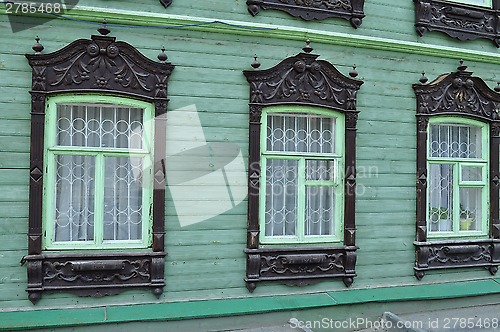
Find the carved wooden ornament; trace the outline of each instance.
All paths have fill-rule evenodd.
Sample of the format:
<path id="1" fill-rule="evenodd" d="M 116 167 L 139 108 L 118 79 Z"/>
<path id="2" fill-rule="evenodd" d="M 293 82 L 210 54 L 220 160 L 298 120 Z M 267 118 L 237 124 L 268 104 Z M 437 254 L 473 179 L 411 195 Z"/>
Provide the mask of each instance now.
<path id="1" fill-rule="evenodd" d="M 248 10 L 252 16 L 256 15 L 262 10 L 271 9 L 283 11 L 295 17 L 299 17 L 307 21 L 312 20 L 320 20 L 328 18 L 342 18 L 350 21 L 354 28 L 358 28 L 361 24 L 364 17 L 364 0 L 247 0 Z"/>
<path id="2" fill-rule="evenodd" d="M 500 9 L 500 2 L 497 0 L 493 0 L 493 8 L 469 5 L 450 1 L 436 0 L 413 0 L 415 4 L 415 8 L 416 20 L 415 25 L 417 33 L 421 36 L 428 31 L 439 31 L 460 40 L 468 40 L 480 38 L 484 38 L 492 40 L 498 48 L 500 45 L 500 27 L 499 23 Z"/>
<path id="3" fill-rule="evenodd" d="M 461 64 L 456 72 L 442 75 L 428 85 L 418 84 L 413 85 L 417 100 L 417 188 L 416 217 L 417 221 L 415 246 L 416 250 L 415 274 L 418 279 L 423 279 L 426 270 L 471 267 L 483 267 L 488 268 L 491 274 L 495 274 L 500 264 L 500 232 L 499 209 L 499 181 L 500 177 L 499 164 L 500 122 L 500 94 L 490 89 L 482 79 L 472 76 L 472 72 L 466 71 L 467 67 Z M 426 212 L 427 202 L 427 142 L 429 118 L 436 115 L 453 115 L 472 118 L 489 123 L 490 127 L 489 176 L 490 180 L 489 237 L 485 239 L 463 239 L 429 240 L 427 236 L 427 216 Z"/>
<path id="4" fill-rule="evenodd" d="M 99 29 L 100 35 L 94 35 L 89 39 L 80 39 L 51 54 L 41 54 L 43 47 L 38 41 L 33 47 L 35 53 L 26 55 L 32 70 L 31 152 L 30 157 L 30 197 L 28 243 L 28 255 L 23 258 L 28 267 L 28 287 L 29 299 L 35 304 L 44 292 L 67 291 L 86 296 L 99 296 L 117 293 L 132 287 L 144 287 L 151 288 L 156 296 L 162 295 L 164 283 L 164 258 L 166 254 L 164 247 L 165 172 L 162 161 L 165 157 L 165 114 L 168 101 L 167 96 L 168 78 L 175 66 L 165 62 L 167 56 L 162 52 L 158 57 L 162 62 L 155 62 L 145 57 L 131 45 L 123 42 L 116 42 L 114 37 L 105 36 L 110 31 L 104 26 Z M 155 181 L 153 196 L 153 211 L 152 248 L 145 252 L 106 251 L 87 253 L 81 250 L 55 253 L 42 252 L 43 171 L 45 106 L 47 96 L 63 93 L 90 93 L 88 92 L 130 97 L 154 103 L 155 107 L 155 163 L 154 167 Z"/>
<path id="5" fill-rule="evenodd" d="M 320 55 L 310 54 L 312 50 L 308 43 L 303 53 L 285 59 L 272 68 L 265 70 L 243 71 L 250 85 L 249 143 L 248 216 L 248 230 L 246 254 L 247 260 L 246 284 L 251 293 L 261 281 L 278 281 L 291 285 L 305 285 L 332 278 L 342 278 L 346 286 L 350 286 L 355 276 L 356 253 L 355 236 L 355 198 L 356 176 L 355 172 L 356 162 L 355 150 L 357 114 L 356 105 L 356 94 L 363 82 L 343 75 L 329 62 L 317 59 Z M 344 229 L 344 240 L 342 245 L 317 247 L 305 245 L 301 246 L 272 248 L 272 246 L 263 247 L 259 242 L 260 227 L 258 218 L 259 214 L 260 147 L 261 115 L 263 107 L 274 105 L 306 105 L 332 109 L 345 113 L 345 176 L 343 225 Z M 256 69 L 261 65 L 256 61 L 251 65 Z M 355 77 L 357 73 L 352 71 L 350 76 Z"/>

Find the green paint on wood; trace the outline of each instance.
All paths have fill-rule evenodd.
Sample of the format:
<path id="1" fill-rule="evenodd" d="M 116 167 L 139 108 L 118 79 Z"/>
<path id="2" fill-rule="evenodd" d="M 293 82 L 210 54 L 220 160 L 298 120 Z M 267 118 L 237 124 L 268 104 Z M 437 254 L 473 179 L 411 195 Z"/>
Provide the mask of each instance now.
<path id="1" fill-rule="evenodd" d="M 35 310 L 11 312 L 0 312 L 0 329 L 9 330 L 42 327 L 48 327 L 141 321 L 172 320 L 254 314 L 277 311 L 296 310 L 374 302 L 390 302 L 458 298 L 500 293 L 500 281 L 496 279 L 442 284 L 393 287 L 335 292 L 282 296 L 271 296 L 256 298 L 240 298 L 153 304 L 131 305 L 116 305 L 103 307 L 71 308 L 60 310 Z"/>

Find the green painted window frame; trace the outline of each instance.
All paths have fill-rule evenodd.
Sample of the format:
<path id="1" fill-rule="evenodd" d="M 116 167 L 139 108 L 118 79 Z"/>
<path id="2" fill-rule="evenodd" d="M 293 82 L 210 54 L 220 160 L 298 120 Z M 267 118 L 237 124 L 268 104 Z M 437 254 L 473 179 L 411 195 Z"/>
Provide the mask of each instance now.
<path id="1" fill-rule="evenodd" d="M 467 0 L 454 0 L 450 2 L 453 2 L 460 3 L 469 5 L 474 6 L 484 7 L 488 8 L 492 8 L 493 4 L 492 0 L 483 0 L 483 4 L 478 4 L 473 2 L 475 1 Z"/>
<path id="2" fill-rule="evenodd" d="M 152 215 L 153 193 L 153 179 L 152 170 L 154 151 L 154 104 L 130 98 L 92 94 L 61 94 L 47 98 L 45 124 L 44 158 L 45 162 L 44 173 L 43 204 L 44 208 L 42 212 L 43 228 L 42 249 L 47 250 L 76 250 L 87 249 L 91 250 L 114 249 L 143 249 L 150 248 L 152 244 Z M 85 104 L 103 104 L 132 107 L 143 109 L 143 124 L 144 142 L 143 149 L 126 150 L 117 148 L 57 146 L 56 142 L 57 104 Z M 90 155 L 96 157 L 95 195 L 94 210 L 94 241 L 53 241 L 54 225 L 53 219 L 55 202 L 55 159 L 57 155 Z M 103 238 L 104 228 L 103 224 L 104 204 L 104 156 L 127 157 L 141 157 L 145 159 L 143 166 L 144 172 L 142 196 L 143 206 L 141 240 L 111 240 L 106 242 Z"/>
<path id="3" fill-rule="evenodd" d="M 469 238 L 484 238 L 488 236 L 489 232 L 489 219 L 490 215 L 489 210 L 489 196 L 490 190 L 489 186 L 490 180 L 489 172 L 490 130 L 488 123 L 463 117 L 451 116 L 437 116 L 429 119 L 429 128 L 435 124 L 458 124 L 476 126 L 481 128 L 482 142 L 482 155 L 481 159 L 460 158 L 448 158 L 430 157 L 430 130 L 428 130 L 427 147 L 427 170 L 431 164 L 450 164 L 454 165 L 453 170 L 453 232 L 432 232 L 430 229 L 431 222 L 429 220 L 429 203 L 426 205 L 427 230 L 429 239 Z M 482 188 L 482 210 L 481 231 L 460 231 L 460 222 L 459 199 L 455 199 L 459 194 L 460 188 Z M 482 167 L 482 181 L 462 181 L 462 167 L 471 166 Z M 427 189 L 427 201 L 430 202 L 430 186 Z"/>
<path id="4" fill-rule="evenodd" d="M 343 243 L 344 235 L 343 215 L 344 211 L 344 176 L 345 154 L 345 117 L 343 113 L 318 107 L 304 106 L 267 106 L 262 109 L 262 128 L 267 128 L 268 115 L 277 114 L 310 114 L 327 116 L 335 119 L 335 154 L 296 153 L 278 152 L 267 152 L 267 130 L 261 130 L 260 142 L 261 150 L 260 160 L 262 171 L 266 169 L 268 159 L 298 160 L 298 173 L 303 175 L 298 180 L 298 214 L 296 236 L 265 236 L 266 186 L 267 182 L 265 170 L 261 173 L 261 177 L 259 193 L 259 221 L 261 230 L 259 239 L 262 244 L 303 244 L 326 243 Z M 306 236 L 304 231 L 305 225 L 305 190 L 307 186 L 335 186 L 335 219 L 333 223 L 333 235 L 318 235 Z M 309 159 L 320 160 L 335 160 L 335 166 L 334 181 L 316 181 L 306 180 L 305 163 Z"/>

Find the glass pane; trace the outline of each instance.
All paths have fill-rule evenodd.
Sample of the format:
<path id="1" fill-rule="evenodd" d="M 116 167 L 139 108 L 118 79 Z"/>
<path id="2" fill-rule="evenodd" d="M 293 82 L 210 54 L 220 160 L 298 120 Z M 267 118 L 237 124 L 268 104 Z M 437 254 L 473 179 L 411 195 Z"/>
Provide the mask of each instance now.
<path id="1" fill-rule="evenodd" d="M 334 181 L 335 167 L 335 162 L 330 160 L 306 160 L 306 180 L 317 181 Z"/>
<path id="2" fill-rule="evenodd" d="M 267 142 L 267 150 L 277 152 L 298 152 L 321 153 L 335 153 L 335 118 L 306 114 L 281 114 L 277 115 L 268 115 Z"/>
<path id="3" fill-rule="evenodd" d="M 468 166 L 464 166 L 460 169 L 462 169 L 462 181 L 482 181 L 482 167 Z"/>
<path id="4" fill-rule="evenodd" d="M 481 127 L 477 126 L 473 126 L 453 124 L 434 124 L 430 126 L 430 149 L 429 154 L 431 157 L 448 158 L 482 158 L 481 144 L 482 142 Z"/>
<path id="5" fill-rule="evenodd" d="M 142 238 L 142 178 L 143 162 L 142 158 L 112 157 L 105 157 L 104 190 L 104 240 L 138 240 Z"/>
<path id="6" fill-rule="evenodd" d="M 139 108 L 134 108 L 110 105 L 88 104 L 57 104 L 57 136 L 56 141 L 59 146 L 67 146 L 98 147 L 124 148 L 142 148 L 143 132 L 143 110 Z"/>
<path id="7" fill-rule="evenodd" d="M 429 232 L 448 232 L 453 230 L 453 165 L 445 164 L 430 164 L 429 167 L 429 209 L 428 228 Z"/>
<path id="8" fill-rule="evenodd" d="M 281 236 L 285 235 L 292 236 L 296 234 L 297 212 L 297 204 L 298 188 L 297 184 L 298 168 L 298 160 L 289 160 L 267 159 L 266 176 L 266 192 L 265 215 L 265 236 Z"/>
<path id="9" fill-rule="evenodd" d="M 335 187 L 331 186 L 306 186 L 306 199 L 305 222 L 305 235 L 329 235 L 333 234 L 334 212 L 334 193 Z"/>
<path id="10" fill-rule="evenodd" d="M 460 198 L 460 231 L 474 230 L 479 231 L 482 229 L 481 220 L 482 222 L 482 206 L 481 202 L 482 192 L 483 188 L 460 188 L 459 192 Z"/>
<path id="11" fill-rule="evenodd" d="M 56 155 L 56 162 L 55 189 L 55 209 L 54 232 L 53 242 L 68 241 L 93 241 L 94 237 L 94 192 L 95 156 L 63 155 Z"/>

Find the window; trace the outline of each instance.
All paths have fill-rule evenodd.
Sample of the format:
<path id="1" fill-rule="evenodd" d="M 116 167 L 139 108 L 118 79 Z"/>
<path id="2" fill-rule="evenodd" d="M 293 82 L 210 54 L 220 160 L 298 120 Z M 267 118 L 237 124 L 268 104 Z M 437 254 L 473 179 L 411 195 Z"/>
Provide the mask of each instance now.
<path id="1" fill-rule="evenodd" d="M 354 79 L 358 73 L 354 70 L 349 73 L 352 78 L 344 76 L 331 64 L 309 53 L 313 50 L 308 41 L 303 53 L 285 59 L 275 66 L 266 70 L 257 70 L 261 66 L 256 60 L 252 65 L 256 70 L 243 72 L 250 84 L 248 222 L 246 286 L 251 293 L 259 283 L 277 281 L 290 285 L 301 286 L 332 278 L 341 278 L 348 288 L 356 275 L 355 214 L 356 163 L 355 150 L 357 115 L 356 104 L 356 93 L 364 82 Z"/>
<path id="2" fill-rule="evenodd" d="M 454 0 L 454 2 L 467 4 L 471 5 L 480 6 L 491 8 L 492 6 L 492 0 Z"/>
<path id="3" fill-rule="evenodd" d="M 70 292 L 83 296 L 99 296 L 115 294 L 130 288 L 149 288 L 157 297 L 163 293 L 164 282 L 165 155 L 167 83 L 174 66 L 164 61 L 168 58 L 163 51 L 158 55 L 159 63 L 148 59 L 132 46 L 107 35 L 111 32 L 104 24 L 91 39 L 78 39 L 55 53 L 41 54 L 43 48 L 38 39 L 33 48 L 35 54 L 26 55 L 32 70 L 30 180 L 28 254 L 22 260 L 27 263 L 29 299 L 35 304 L 41 297 L 43 292 Z"/>
<path id="4" fill-rule="evenodd" d="M 261 243 L 279 243 L 342 242 L 341 222 L 343 197 L 342 175 L 343 163 L 343 115 L 332 112 L 318 113 L 306 107 L 283 107 L 281 113 L 279 108 L 271 108 L 263 113 L 263 127 L 268 129 L 263 134 L 261 163 L 263 170 L 261 188 L 262 201 L 260 215 L 262 234 Z"/>
<path id="5" fill-rule="evenodd" d="M 500 108 L 500 95 L 489 88 L 483 80 L 473 76 L 461 62 L 457 72 L 442 75 L 428 85 L 424 75 L 420 80 L 422 84 L 413 85 L 417 98 L 417 184 L 416 207 L 416 249 L 415 276 L 421 280 L 428 270 L 459 268 L 482 267 L 488 268 L 491 274 L 495 274 L 500 264 L 500 245 L 499 196 L 500 174 L 499 166 L 500 126 L 498 115 Z"/>
<path id="6" fill-rule="evenodd" d="M 497 24 L 497 18 L 500 12 L 500 2 L 497 0 L 456 0 L 452 1 L 442 0 L 413 0 L 415 4 L 415 10 L 416 20 L 415 24 L 416 30 L 419 36 L 423 36 L 427 31 L 439 31 L 444 33 L 451 37 L 456 38 L 462 41 L 483 38 L 492 40 L 498 48 L 500 45 L 500 29 Z"/>
<path id="7" fill-rule="evenodd" d="M 152 104 L 114 97 L 86 96 L 70 96 L 48 98 L 48 103 L 46 131 L 46 174 L 44 211 L 45 233 L 44 249 L 107 248 L 146 248 L 151 242 L 150 206 L 152 202 L 152 179 L 150 167 L 152 160 L 153 149 Z"/>
<path id="8" fill-rule="evenodd" d="M 358 28 L 361 24 L 364 17 L 364 0 L 335 1 L 331 0 L 323 1 L 311 1 L 289 0 L 247 0 L 248 11 L 252 16 L 256 16 L 261 10 L 272 9 L 285 12 L 295 17 L 299 17 L 306 21 L 313 20 L 320 20 L 333 17 L 349 20 L 351 24 L 354 28 Z"/>
<path id="9" fill-rule="evenodd" d="M 481 122 L 465 121 L 461 118 L 451 119 L 445 118 L 444 122 L 431 121 L 429 125 L 428 162 L 429 181 L 428 190 L 428 231 L 429 237 L 477 236 L 486 235 L 488 230 L 487 220 L 489 215 L 488 178 L 489 174 L 488 159 L 489 143 L 488 126 Z M 431 120 L 438 120 L 438 117 Z"/>

